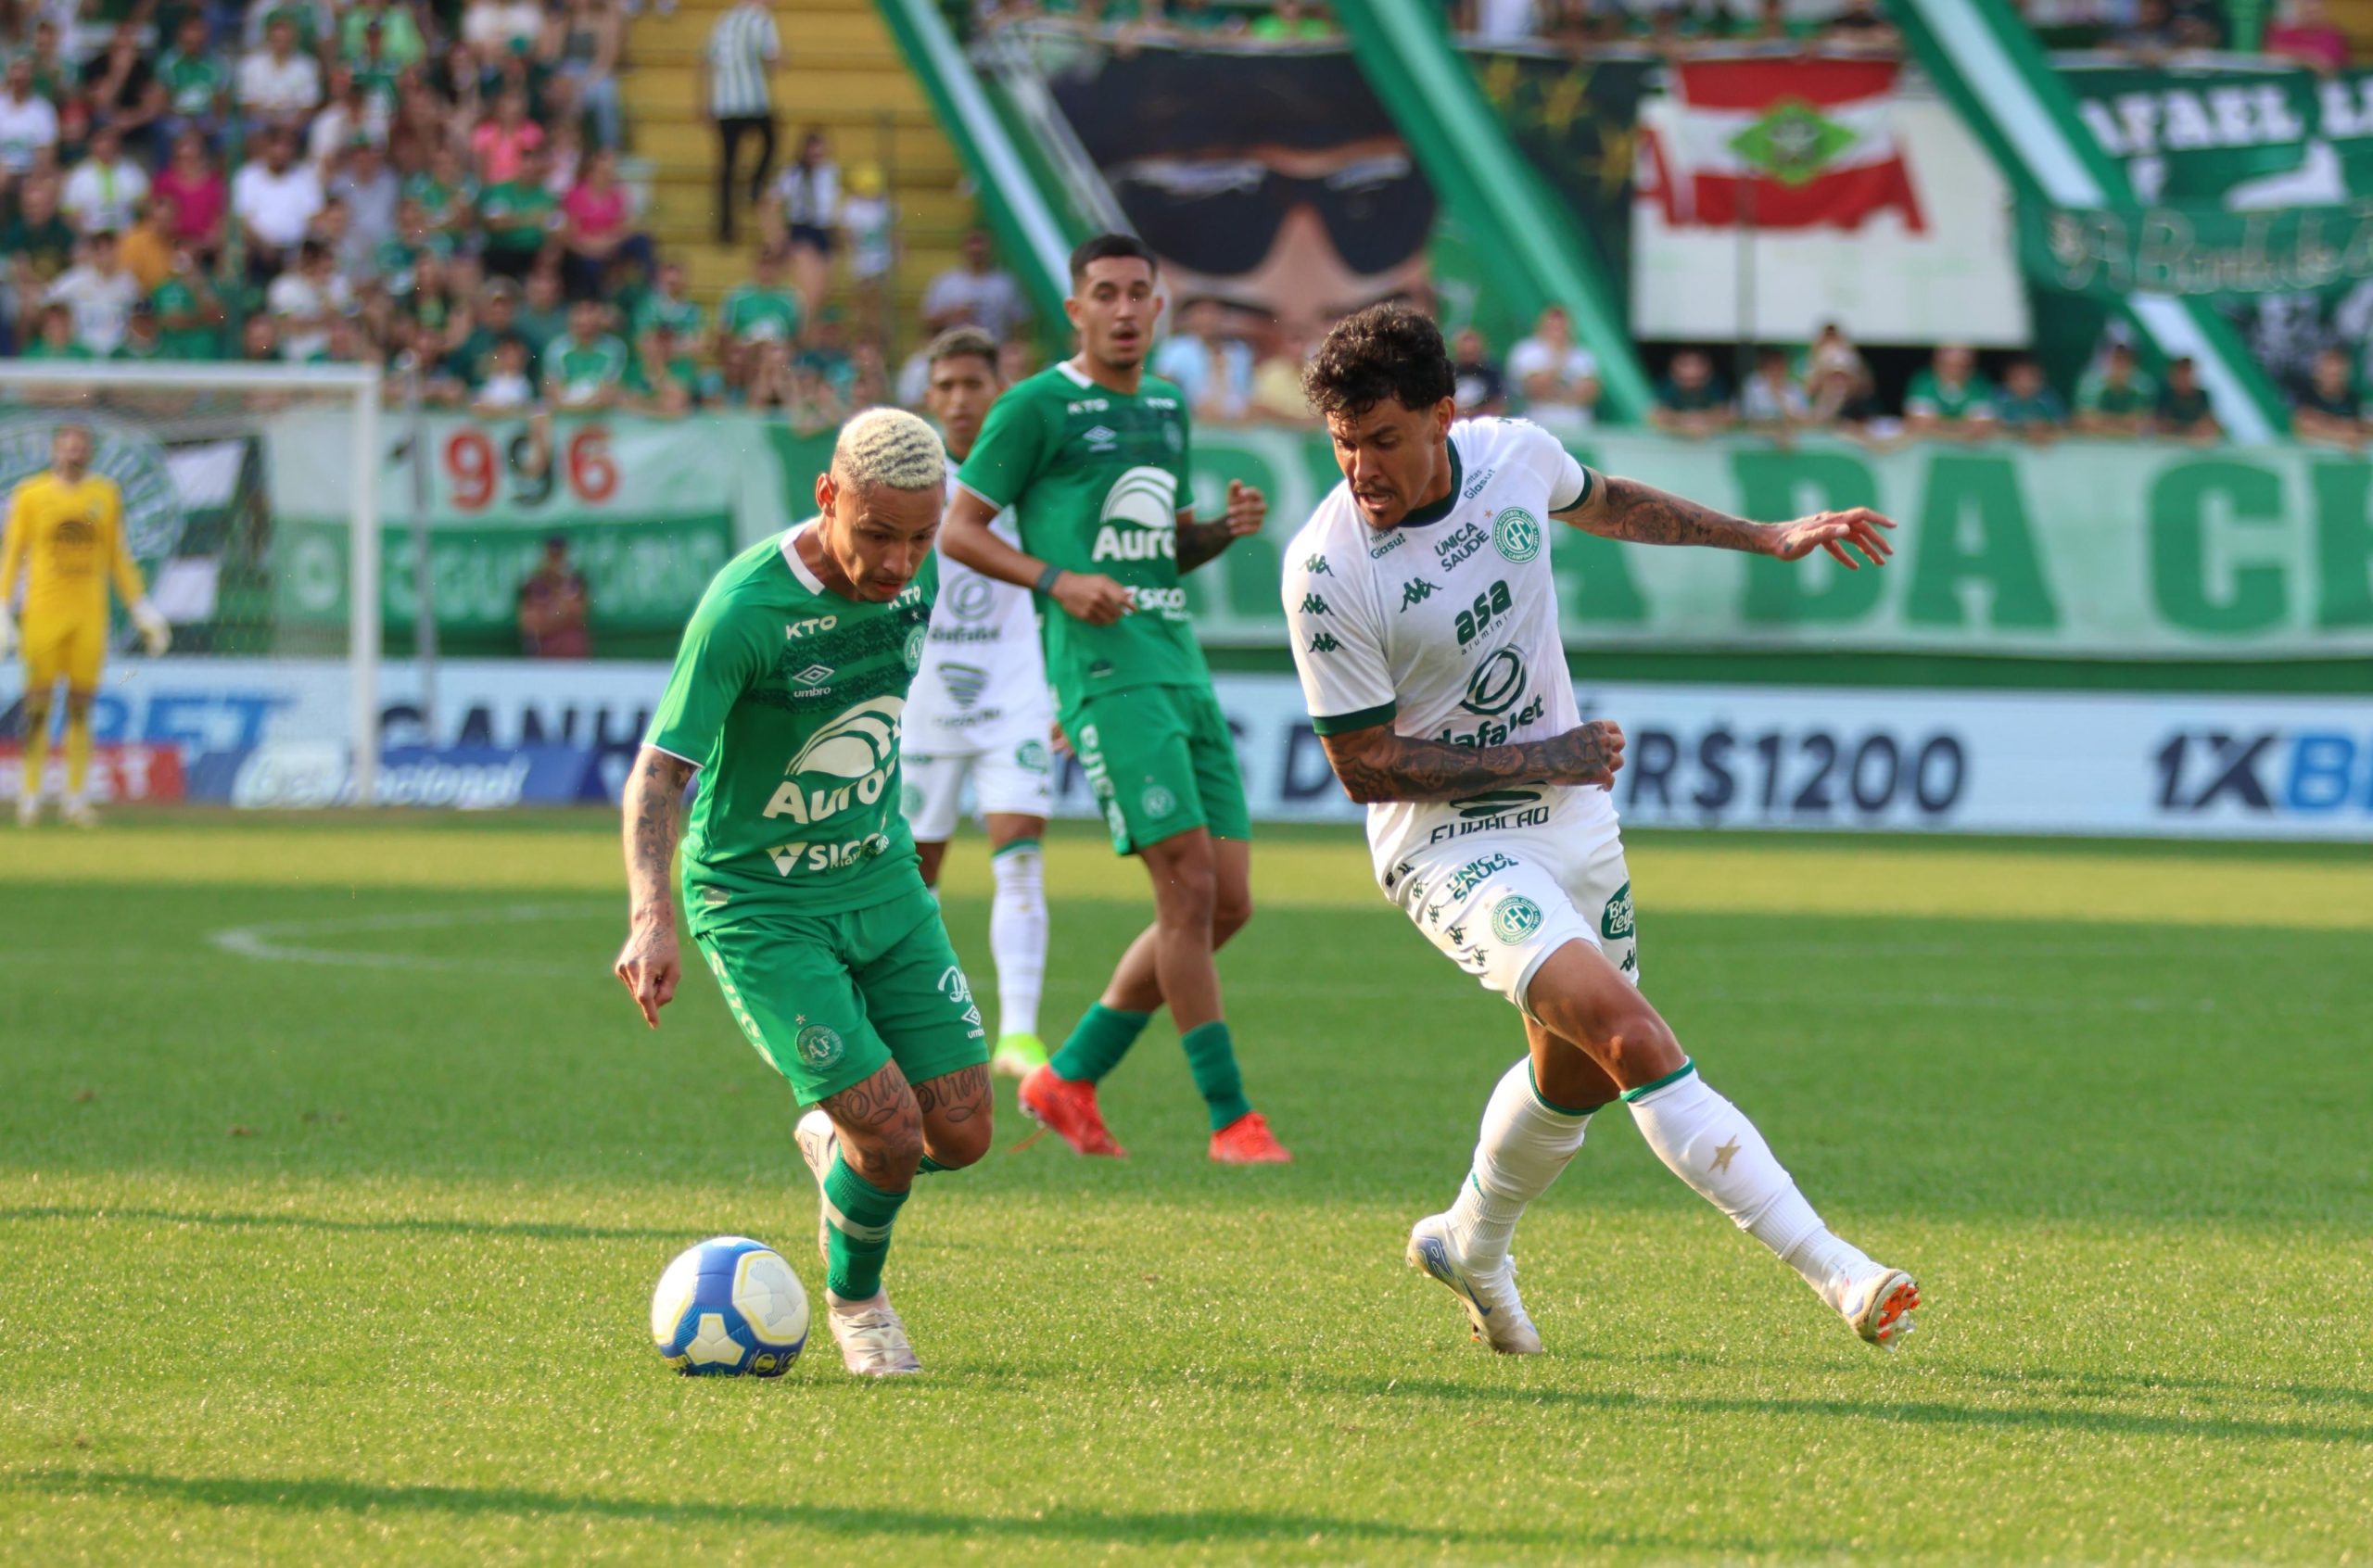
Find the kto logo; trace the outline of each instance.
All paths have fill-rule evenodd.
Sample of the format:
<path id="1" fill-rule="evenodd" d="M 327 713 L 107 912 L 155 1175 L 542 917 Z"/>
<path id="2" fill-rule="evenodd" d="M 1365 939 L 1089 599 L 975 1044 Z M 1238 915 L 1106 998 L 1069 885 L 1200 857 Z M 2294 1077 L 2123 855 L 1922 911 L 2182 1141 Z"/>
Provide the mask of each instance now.
<path id="1" fill-rule="evenodd" d="M 2324 815 L 2351 812 L 2373 815 L 2373 735 L 2360 737 L 2339 731 L 2177 731 L 2155 754 L 2161 809 L 2188 815 L 2223 809 L 2266 815 Z"/>

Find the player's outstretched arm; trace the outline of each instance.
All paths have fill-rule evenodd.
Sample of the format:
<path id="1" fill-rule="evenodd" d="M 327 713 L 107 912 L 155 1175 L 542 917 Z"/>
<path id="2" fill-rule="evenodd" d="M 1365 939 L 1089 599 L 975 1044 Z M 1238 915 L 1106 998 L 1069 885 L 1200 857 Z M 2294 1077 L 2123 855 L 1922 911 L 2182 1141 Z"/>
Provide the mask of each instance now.
<path id="1" fill-rule="evenodd" d="M 952 560 L 993 578 L 1034 589 L 1054 599 L 1068 614 L 1095 625 L 1110 625 L 1131 612 L 1135 605 L 1128 588 L 1107 575 L 1057 570 L 996 537 L 991 527 L 997 512 L 983 498 L 959 486 L 943 518 L 939 547 Z"/>
<path id="2" fill-rule="evenodd" d="M 1544 740 L 1478 749 L 1395 734 L 1388 725 L 1322 737 L 1322 742 L 1338 779 L 1352 801 L 1364 804 L 1399 801 L 1428 803 L 1454 801 L 1510 784 L 1610 785 L 1621 764 L 1625 740 L 1619 727 L 1611 721 L 1593 721 Z"/>
<path id="3" fill-rule="evenodd" d="M 1861 565 L 1848 547 L 1874 565 L 1884 565 L 1893 550 L 1884 535 L 1897 525 L 1869 507 L 1821 512 L 1786 523 L 1765 525 L 1745 521 L 1633 480 L 1609 475 L 1594 475 L 1580 502 L 1554 516 L 1590 534 L 1628 542 L 1719 548 L 1796 561 L 1823 549 L 1850 570 Z"/>
<path id="4" fill-rule="evenodd" d="M 629 931 L 613 969 L 628 990 L 650 1027 L 658 1028 L 658 1010 L 672 999 L 681 976 L 670 874 L 679 832 L 683 793 L 694 772 L 692 764 L 647 745 L 641 750 L 624 788 L 622 803 L 624 848 L 629 895 Z"/>

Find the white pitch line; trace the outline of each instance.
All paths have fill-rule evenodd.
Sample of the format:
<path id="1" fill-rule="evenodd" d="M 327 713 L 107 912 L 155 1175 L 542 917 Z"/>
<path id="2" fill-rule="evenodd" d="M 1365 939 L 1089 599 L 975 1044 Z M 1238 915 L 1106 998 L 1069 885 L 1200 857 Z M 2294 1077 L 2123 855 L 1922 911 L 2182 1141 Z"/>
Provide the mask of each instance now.
<path id="1" fill-rule="evenodd" d="M 516 904 L 462 910 L 412 912 L 233 927 L 208 933 L 209 942 L 222 951 L 257 961 L 374 968 L 458 972 L 490 972 L 578 977 L 602 973 L 598 966 L 508 958 L 442 957 L 430 955 L 306 946 L 285 941 L 360 932 L 448 929 L 476 924 L 508 924 L 562 916 L 581 917 L 595 913 L 590 899 L 566 903 Z"/>

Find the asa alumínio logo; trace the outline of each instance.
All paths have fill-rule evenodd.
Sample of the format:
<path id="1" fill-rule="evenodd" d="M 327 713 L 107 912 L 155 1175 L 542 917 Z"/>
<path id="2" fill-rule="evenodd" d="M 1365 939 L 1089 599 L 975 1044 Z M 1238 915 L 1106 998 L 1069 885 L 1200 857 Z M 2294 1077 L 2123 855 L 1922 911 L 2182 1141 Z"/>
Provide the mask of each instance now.
<path id="1" fill-rule="evenodd" d="M 1531 512 L 1522 507 L 1509 507 L 1496 514 L 1492 523 L 1492 539 L 1494 547 L 1503 557 L 1513 563 L 1529 563 L 1540 553 L 1542 538 L 1541 525 Z"/>
<path id="2" fill-rule="evenodd" d="M 1502 898 L 1493 905 L 1491 916 L 1491 929 L 1496 937 L 1504 942 L 1514 943 L 1521 942 L 1541 929 L 1544 917 L 1538 904 L 1529 898 L 1519 894 L 1510 894 Z"/>

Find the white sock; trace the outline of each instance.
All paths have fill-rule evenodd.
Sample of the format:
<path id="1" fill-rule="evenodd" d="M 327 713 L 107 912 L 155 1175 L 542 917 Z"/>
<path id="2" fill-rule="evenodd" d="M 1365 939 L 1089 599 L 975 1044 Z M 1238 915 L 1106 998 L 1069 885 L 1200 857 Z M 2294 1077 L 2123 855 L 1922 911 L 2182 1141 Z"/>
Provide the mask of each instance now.
<path id="1" fill-rule="evenodd" d="M 1796 1271 L 1834 1309 L 1843 1309 L 1846 1289 L 1876 1269 L 1868 1256 L 1829 1231 L 1752 1123 L 1730 1101 L 1706 1084 L 1690 1063 L 1667 1081 L 1627 1092 L 1624 1096 L 1646 1142 L 1673 1172 Z"/>
<path id="2" fill-rule="evenodd" d="M 1575 1114 L 1550 1107 L 1534 1088 L 1529 1057 L 1521 1059 L 1501 1078 L 1485 1108 L 1471 1170 L 1449 1212 L 1449 1223 L 1463 1257 L 1471 1263 L 1489 1261 L 1508 1253 L 1516 1223 L 1529 1204 L 1545 1191 L 1582 1145 L 1592 1112 Z"/>
<path id="3" fill-rule="evenodd" d="M 1048 919 L 1043 883 L 1043 856 L 1035 841 L 1020 841 L 996 853 L 992 859 L 994 891 L 990 927 L 991 948 L 997 974 L 999 1035 L 1036 1034 L 1048 938 Z"/>

